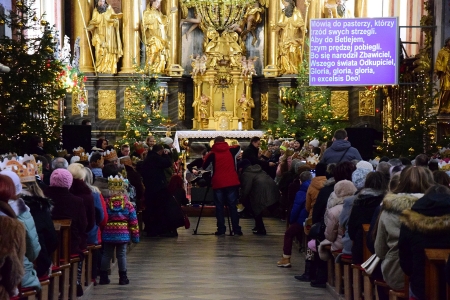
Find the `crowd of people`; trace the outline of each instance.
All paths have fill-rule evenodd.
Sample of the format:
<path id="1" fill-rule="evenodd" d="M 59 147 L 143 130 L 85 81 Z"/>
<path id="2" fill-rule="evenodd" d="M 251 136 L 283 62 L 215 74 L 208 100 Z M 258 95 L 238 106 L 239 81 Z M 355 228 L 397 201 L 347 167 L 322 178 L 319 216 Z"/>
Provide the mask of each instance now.
<path id="1" fill-rule="evenodd" d="M 336 130 L 332 143 L 321 144 L 316 139 L 306 142 L 299 140 L 286 141 L 270 140 L 265 150 L 261 149 L 261 138 L 253 137 L 246 149 L 242 151 L 239 144 L 230 146 L 221 135 L 216 137 L 211 148 L 205 147 L 201 156 L 186 166 L 188 171 L 196 175 L 207 169 L 209 175 L 194 183 L 213 188 L 217 227 L 216 236 L 225 236 L 224 207 L 228 207 L 231 222 L 230 235 L 242 236 L 245 232 L 238 222 L 243 212 L 254 219 L 255 225 L 251 232 L 256 235 L 266 235 L 268 231 L 262 220 L 265 210 L 286 221 L 282 258 L 277 262 L 278 267 L 290 267 L 294 239 L 307 241 L 304 273 L 294 277 L 299 280 L 310 282 L 312 287 L 325 287 L 327 276 L 327 261 L 332 257 L 331 252 L 350 255 L 354 264 L 363 264 L 363 224 L 371 224 L 367 242 L 368 249 L 382 260 L 372 277 L 383 280 L 393 289 L 404 288 L 404 273 L 410 277 L 410 295 L 416 299 L 424 299 L 424 248 L 450 248 L 450 177 L 424 154 L 419 155 L 413 161 L 403 158 L 390 159 L 386 157 L 369 162 L 362 160 L 358 150 L 351 146 L 345 130 Z M 152 237 L 176 237 L 178 228 L 185 225 L 185 216 L 181 207 L 188 204 L 181 164 L 171 138 L 167 137 L 157 140 L 151 135 L 142 143 L 135 144 L 132 153 L 130 145 L 121 145 L 117 152 L 109 146 L 107 139 L 99 139 L 89 156 L 81 152 L 85 149 L 75 149 L 72 157 L 58 157 L 51 159 L 43 150 L 42 140 L 36 139 L 33 148 L 39 155 L 20 157 L 5 155 L 0 166 L 0 221 L 2 228 L 12 228 L 4 237 L 11 245 L 9 253 L 2 253 L 1 259 L 9 258 L 9 279 L 1 278 L 0 295 L 17 295 L 17 286 L 39 288 L 39 277 L 50 274 L 52 267 L 51 255 L 58 245 L 52 219 L 71 219 L 71 254 L 80 256 L 77 291 L 80 296 L 82 252 L 90 244 L 103 244 L 102 250 L 94 252 L 94 267 L 90 278 L 96 283 L 99 274 L 99 284 L 109 284 L 108 269 L 115 250 L 118 263 L 120 285 L 129 284 L 126 265 L 126 245 L 131 242 L 138 242 L 140 234 L 135 210 L 142 210 L 145 235 Z M 380 300 L 389 297 L 380 291 Z M 238 213 L 238 204 L 245 208 Z"/>

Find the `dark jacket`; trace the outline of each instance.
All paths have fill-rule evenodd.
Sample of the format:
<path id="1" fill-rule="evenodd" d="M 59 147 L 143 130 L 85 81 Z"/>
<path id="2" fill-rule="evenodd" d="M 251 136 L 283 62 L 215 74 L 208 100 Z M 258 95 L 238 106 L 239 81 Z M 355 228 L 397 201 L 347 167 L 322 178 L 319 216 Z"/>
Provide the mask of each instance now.
<path id="1" fill-rule="evenodd" d="M 370 223 L 375 210 L 380 204 L 385 194 L 385 191 L 369 189 L 362 189 L 353 201 L 353 207 L 348 222 L 348 233 L 350 238 L 353 242 L 352 250 L 352 262 L 355 264 L 360 264 L 364 262 L 363 257 L 363 237 L 364 233 L 362 225 Z"/>
<path id="2" fill-rule="evenodd" d="M 262 170 L 261 166 L 257 165 L 252 165 L 245 168 L 240 177 L 241 185 L 241 199 L 249 199 L 251 204 L 252 210 L 257 217 L 266 207 L 270 206 L 279 201 L 280 194 L 278 189 L 275 183 L 271 177 L 267 173 Z"/>
<path id="3" fill-rule="evenodd" d="M 259 151 L 259 148 L 256 148 L 251 142 L 248 147 L 244 150 L 242 155 L 242 159 L 248 159 L 251 163 L 253 165 L 257 164 L 260 165 L 263 170 L 269 173 L 269 161 L 267 161 L 259 159 L 258 155 Z"/>
<path id="4" fill-rule="evenodd" d="M 215 142 L 211 150 L 205 158 L 203 165 L 203 169 L 206 169 L 212 163 L 212 177 L 211 181 L 213 189 L 218 189 L 227 187 L 238 186 L 240 184 L 238 175 L 236 169 L 236 158 L 240 150 L 240 146 L 234 146 L 230 147 L 226 142 Z"/>
<path id="5" fill-rule="evenodd" d="M 315 203 L 313 207 L 312 222 L 313 224 L 318 222 L 322 222 L 324 221 L 324 217 L 327 206 L 328 199 L 331 194 L 334 190 L 335 180 L 330 180 L 332 181 L 327 181 L 322 189 L 320 190 Z"/>
<path id="6" fill-rule="evenodd" d="M 83 180 L 74 178 L 70 191 L 72 194 L 83 199 L 83 204 L 86 212 L 87 224 L 86 232 L 91 231 L 94 227 L 96 223 L 95 212 L 94 198 L 92 194 L 92 190 L 87 186 Z"/>
<path id="7" fill-rule="evenodd" d="M 418 299 L 426 299 L 425 290 L 425 259 L 424 248 L 433 248 L 437 249 L 450 248 L 450 196 L 445 194 L 438 194 L 432 192 L 417 200 L 411 208 L 403 211 L 400 218 L 402 225 L 400 231 L 399 244 L 398 242 L 400 265 L 404 273 L 409 276 L 411 290 Z M 445 281 L 442 277 L 439 286 L 445 290 Z M 440 298 L 445 300 L 445 296 Z"/>
<path id="8" fill-rule="evenodd" d="M 35 223 L 37 233 L 41 249 L 37 258 L 34 262 L 38 278 L 47 274 L 52 263 L 52 254 L 57 249 L 58 243 L 58 239 L 51 215 L 51 199 L 34 196 L 22 195 L 22 198 L 30 209 L 31 214 Z"/>
<path id="9" fill-rule="evenodd" d="M 50 186 L 44 192 L 47 197 L 53 200 L 54 206 L 52 212 L 52 220 L 65 219 L 72 219 L 71 228 L 71 254 L 80 254 L 82 250 L 86 248 L 86 242 L 87 236 L 86 232 L 87 224 L 86 211 L 83 203 L 83 199 L 72 194 L 67 188 Z"/>
<path id="10" fill-rule="evenodd" d="M 305 220 L 308 216 L 308 212 L 307 212 L 305 207 L 306 199 L 306 193 L 311 182 L 311 180 L 307 180 L 309 181 L 302 182 L 294 200 L 294 202 L 290 216 L 290 224 L 297 223 L 303 226 L 303 224 Z"/>
<path id="11" fill-rule="evenodd" d="M 141 173 L 143 178 L 143 182 L 145 187 L 145 192 L 146 198 L 159 191 L 167 187 L 167 182 L 164 170 L 172 166 L 172 161 L 170 157 L 166 154 L 159 155 L 159 154 L 153 151 L 149 151 L 144 162 L 142 166 Z"/>
<path id="12" fill-rule="evenodd" d="M 359 152 L 356 148 L 352 147 L 349 141 L 345 140 L 335 140 L 331 146 L 331 147 L 327 148 L 320 162 L 327 164 L 333 163 L 337 163 L 345 161 L 362 160 L 361 156 Z"/>
<path id="13" fill-rule="evenodd" d="M 125 164 L 125 168 L 127 173 L 127 180 L 128 178 L 130 184 L 135 188 L 136 196 L 135 201 L 136 199 L 136 204 L 137 203 L 143 200 L 144 194 L 145 189 L 143 184 L 141 175 L 131 166 Z"/>

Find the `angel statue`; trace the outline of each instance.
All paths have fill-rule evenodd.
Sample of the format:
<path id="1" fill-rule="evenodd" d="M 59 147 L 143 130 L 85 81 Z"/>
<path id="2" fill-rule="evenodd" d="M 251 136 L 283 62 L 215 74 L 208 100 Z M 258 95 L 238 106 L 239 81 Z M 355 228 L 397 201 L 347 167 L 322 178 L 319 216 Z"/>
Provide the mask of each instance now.
<path id="1" fill-rule="evenodd" d="M 246 77 L 248 72 L 248 68 L 247 61 L 245 56 L 242 56 L 241 59 L 242 70 L 241 73 L 242 76 Z"/>
<path id="2" fill-rule="evenodd" d="M 204 53 L 200 58 L 199 61 L 199 71 L 201 75 L 205 75 L 204 74 L 206 70 L 206 67 L 207 57 Z"/>
<path id="3" fill-rule="evenodd" d="M 191 74 L 193 75 L 191 76 L 195 76 L 199 73 L 200 69 L 200 56 L 199 54 L 195 55 L 195 59 L 193 53 L 192 55 L 191 53 L 190 58 L 192 62 L 191 64 L 193 69 Z"/>
<path id="4" fill-rule="evenodd" d="M 252 57 L 254 58 L 250 57 L 247 60 L 247 66 L 249 75 L 257 75 L 255 68 L 255 65 L 254 65 L 258 58 L 257 56 Z"/>

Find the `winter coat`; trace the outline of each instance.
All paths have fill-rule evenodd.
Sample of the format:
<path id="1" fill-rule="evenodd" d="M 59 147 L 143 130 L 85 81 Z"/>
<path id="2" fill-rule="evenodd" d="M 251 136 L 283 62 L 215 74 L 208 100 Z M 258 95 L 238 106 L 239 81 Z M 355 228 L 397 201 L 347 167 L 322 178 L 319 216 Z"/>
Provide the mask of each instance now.
<path id="1" fill-rule="evenodd" d="M 265 208 L 278 202 L 280 197 L 280 193 L 277 186 L 271 177 L 267 173 L 262 170 L 261 166 L 256 164 L 247 167 L 242 173 L 240 177 L 241 185 L 241 199 L 249 199 L 251 204 L 252 209 L 255 215 L 256 216 L 260 215 Z"/>
<path id="2" fill-rule="evenodd" d="M 326 226 L 325 231 L 325 238 L 331 242 L 331 251 L 337 251 L 342 249 L 342 237 L 344 232 L 341 226 L 339 226 L 339 217 L 343 207 L 343 198 L 333 197 L 331 205 L 326 211 L 324 217 L 324 221 Z"/>
<path id="3" fill-rule="evenodd" d="M 296 194 L 290 216 L 290 224 L 297 223 L 303 226 L 303 224 L 308 215 L 308 213 L 305 207 L 306 199 L 306 195 L 309 185 L 310 187 L 311 180 L 307 180 L 309 181 L 302 182 L 299 190 Z"/>
<path id="4" fill-rule="evenodd" d="M 352 251 L 352 262 L 355 264 L 360 264 L 364 262 L 363 255 L 363 247 L 364 249 L 363 241 L 364 231 L 362 225 L 365 224 L 369 224 L 377 207 L 379 207 L 385 195 L 385 191 L 381 190 L 376 190 L 366 188 L 368 189 L 362 189 L 354 201 L 352 210 L 348 222 L 348 233 L 350 238 L 353 242 Z"/>
<path id="5" fill-rule="evenodd" d="M 83 204 L 86 212 L 87 224 L 86 232 L 91 231 L 94 227 L 96 223 L 94 199 L 92 193 L 92 191 L 86 184 L 83 180 L 74 178 L 72 185 L 70 188 L 70 192 L 74 195 L 83 199 Z"/>
<path id="6" fill-rule="evenodd" d="M 16 200 L 10 200 L 8 202 L 15 212 L 19 221 L 22 222 L 25 227 L 26 231 L 26 249 L 25 256 L 23 262 L 24 270 L 25 272 L 21 282 L 21 287 L 35 287 L 39 289 L 41 286 L 35 269 L 33 263 L 38 256 L 41 249 L 39 242 L 39 238 L 37 233 L 35 224 L 32 216 L 30 210 L 22 199 Z"/>
<path id="7" fill-rule="evenodd" d="M 312 219 L 312 223 L 322 222 L 324 219 L 325 212 L 327 207 L 328 199 L 333 192 L 335 183 L 334 179 L 330 179 L 325 182 L 325 183 L 323 187 L 319 192 L 315 203 L 313 207 Z"/>
<path id="8" fill-rule="evenodd" d="M 136 203 L 141 203 L 143 199 L 144 195 L 144 190 L 145 192 L 144 186 L 142 182 L 142 178 L 140 174 L 131 166 L 125 165 L 125 167 L 127 174 L 127 178 L 129 182 L 135 189 L 136 195 L 135 197 Z"/>
<path id="9" fill-rule="evenodd" d="M 207 169 L 207 167 L 212 163 L 212 172 L 211 183 L 213 189 L 219 189 L 228 187 L 239 186 L 240 184 L 238 175 L 236 169 L 236 158 L 240 151 L 240 146 L 234 146 L 230 147 L 226 142 L 215 142 L 211 150 L 205 158 L 203 165 L 203 169 Z"/>
<path id="10" fill-rule="evenodd" d="M 145 188 L 145 195 L 146 201 L 152 197 L 153 195 L 167 187 L 167 182 L 166 177 L 164 171 L 167 168 L 171 168 L 172 164 L 172 161 L 168 154 L 164 154 L 160 155 L 153 151 L 149 151 L 144 161 L 140 170 Z"/>
<path id="11" fill-rule="evenodd" d="M 23 257 L 24 259 L 26 248 L 26 231 L 24 225 L 19 221 L 17 219 L 15 215 L 6 215 L 2 213 L 0 216 L 0 231 L 2 246 L 0 249 L 0 299 L 8 299 L 17 293 L 17 287 L 21 282 L 24 272 Z"/>
<path id="12" fill-rule="evenodd" d="M 403 211 L 400 217 L 401 225 L 399 241 L 398 243 L 399 253 L 400 265 L 405 274 L 409 276 L 411 290 L 418 299 L 426 299 L 425 290 L 425 259 L 424 248 L 430 248 L 439 249 L 450 248 L 450 196 L 445 194 L 430 193 L 416 201 L 412 207 Z M 445 293 L 445 282 L 443 277 L 438 285 L 444 288 Z M 440 298 L 445 299 L 445 296 Z"/>
<path id="13" fill-rule="evenodd" d="M 103 212 L 103 215 L 104 217 L 99 224 L 99 228 L 97 236 L 98 241 L 98 245 L 102 243 L 102 237 L 101 239 L 102 232 L 107 223 L 108 219 L 108 215 L 107 211 L 106 202 L 102 194 L 100 194 L 100 200 Z"/>
<path id="14" fill-rule="evenodd" d="M 308 217 L 312 217 L 313 212 L 313 208 L 320 190 L 321 190 L 327 180 L 325 176 L 318 176 L 313 178 L 306 194 L 306 203 L 305 205 L 306 209 L 309 213 Z"/>
<path id="15" fill-rule="evenodd" d="M 53 201 L 54 206 L 52 212 L 52 220 L 65 219 L 71 219 L 71 233 L 70 254 L 81 254 L 83 249 L 86 249 L 87 243 L 87 237 L 86 230 L 87 224 L 86 211 L 83 205 L 83 199 L 74 195 L 66 188 L 62 187 L 50 186 L 44 192 L 45 195 Z"/>
<path id="16" fill-rule="evenodd" d="M 383 200 L 382 209 L 379 220 L 375 242 L 375 254 L 382 260 L 381 267 L 383 278 L 390 287 L 396 290 L 404 288 L 404 274 L 400 266 L 398 252 L 398 243 L 400 232 L 401 223 L 399 218 L 402 211 L 411 208 L 416 201 L 424 195 L 422 194 L 389 194 L 385 196 Z"/>
<path id="17" fill-rule="evenodd" d="M 139 243 L 139 230 L 136 212 L 133 206 L 126 195 L 118 195 L 107 199 L 107 203 L 108 221 L 102 233 L 102 239 L 103 243 L 112 243 L 117 244 L 130 242 L 130 240 L 134 243 Z"/>
<path id="18" fill-rule="evenodd" d="M 348 197 L 344 199 L 344 201 L 343 208 L 339 217 L 339 223 L 342 228 L 343 228 L 344 234 L 342 238 L 342 242 L 343 246 L 342 252 L 343 254 L 352 255 L 352 250 L 353 242 L 350 238 L 348 232 L 348 220 L 350 216 L 352 210 L 354 199 L 356 198 L 356 194 L 355 196 Z"/>
<path id="19" fill-rule="evenodd" d="M 285 172 L 278 182 L 278 187 L 281 193 L 280 204 L 285 208 L 289 208 L 289 185 L 293 183 L 295 178 L 296 178 L 296 175 L 294 171 L 287 171 L 289 172 Z M 295 191 L 294 197 L 295 199 L 295 194 L 299 190 Z"/>
<path id="20" fill-rule="evenodd" d="M 99 226 L 100 224 L 104 218 L 104 213 L 101 201 L 100 194 L 96 192 L 92 192 L 92 194 L 94 201 L 95 223 L 93 227 L 87 234 L 87 243 L 93 245 L 97 245 L 99 244 L 98 237 Z"/>
<path id="21" fill-rule="evenodd" d="M 359 152 L 356 148 L 352 147 L 350 142 L 346 140 L 335 140 L 331 146 L 326 149 L 320 162 L 327 164 L 343 162 L 343 161 L 362 160 L 361 156 Z"/>
<path id="22" fill-rule="evenodd" d="M 36 228 L 41 249 L 37 258 L 34 262 L 36 267 L 37 276 L 41 277 L 48 274 L 49 269 L 52 263 L 52 255 L 58 246 L 58 238 L 51 216 L 51 209 L 52 207 L 50 199 L 36 196 L 22 195 L 22 198 L 30 209 L 30 212 L 33 218 Z"/>

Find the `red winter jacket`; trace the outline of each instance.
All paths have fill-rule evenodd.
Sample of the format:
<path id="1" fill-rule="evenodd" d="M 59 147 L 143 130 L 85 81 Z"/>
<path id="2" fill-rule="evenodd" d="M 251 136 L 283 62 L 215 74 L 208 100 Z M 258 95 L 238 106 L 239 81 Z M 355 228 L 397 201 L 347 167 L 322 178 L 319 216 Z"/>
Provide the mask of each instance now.
<path id="1" fill-rule="evenodd" d="M 215 142 L 209 154 L 205 158 L 203 165 L 203 169 L 205 169 L 212 163 L 213 166 L 212 171 L 212 189 L 219 189 L 227 187 L 236 186 L 240 185 L 239 178 L 236 169 L 236 157 L 239 153 L 240 149 L 240 146 L 234 146 L 230 147 L 226 142 Z"/>

